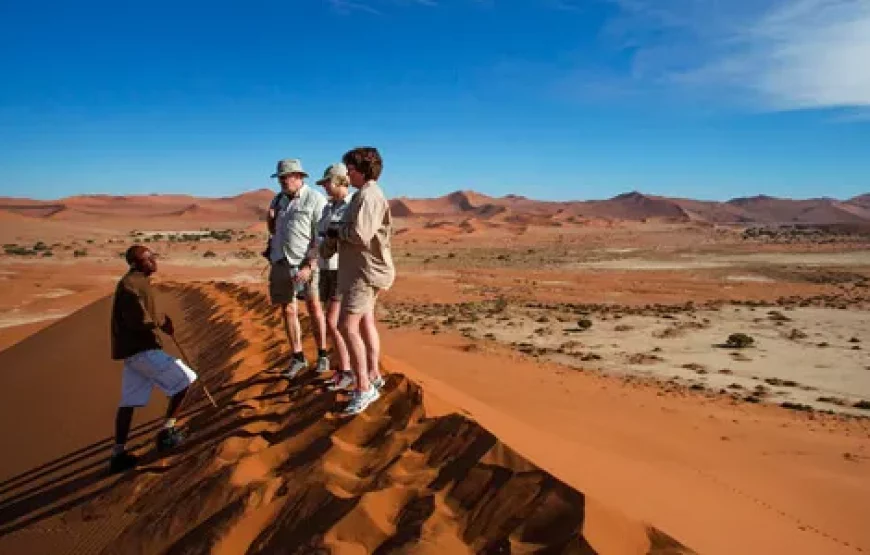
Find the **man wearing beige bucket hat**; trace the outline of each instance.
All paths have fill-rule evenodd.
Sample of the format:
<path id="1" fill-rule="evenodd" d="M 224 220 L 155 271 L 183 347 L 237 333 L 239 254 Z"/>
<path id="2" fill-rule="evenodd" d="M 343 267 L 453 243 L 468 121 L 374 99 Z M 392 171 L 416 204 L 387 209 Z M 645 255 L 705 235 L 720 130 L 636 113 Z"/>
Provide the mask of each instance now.
<path id="1" fill-rule="evenodd" d="M 330 366 L 325 347 L 326 341 L 325 319 L 319 300 L 319 270 L 316 251 L 312 257 L 311 246 L 317 238 L 317 229 L 326 201 L 322 194 L 305 184 L 304 179 L 308 177 L 299 159 L 286 159 L 278 161 L 276 172 L 271 176 L 278 179 L 281 189 L 269 206 L 268 223 L 270 238 L 268 253 L 270 262 L 269 291 L 272 304 L 280 307 L 286 332 L 292 351 L 291 363 L 284 375 L 291 379 L 308 367 L 302 348 L 301 331 L 296 299 L 305 300 L 318 350 L 317 368 L 319 372 L 327 372 Z"/>

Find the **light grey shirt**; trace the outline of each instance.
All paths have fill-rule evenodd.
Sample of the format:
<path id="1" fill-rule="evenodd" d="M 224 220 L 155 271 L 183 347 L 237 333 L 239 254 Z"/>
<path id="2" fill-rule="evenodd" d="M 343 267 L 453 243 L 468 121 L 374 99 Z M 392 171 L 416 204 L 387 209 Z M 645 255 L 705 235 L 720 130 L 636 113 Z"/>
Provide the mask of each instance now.
<path id="1" fill-rule="evenodd" d="M 270 259 L 273 264 L 284 258 L 293 266 L 299 266 L 305 258 L 312 243 L 312 239 L 316 238 L 318 225 L 326 203 L 325 197 L 320 193 L 307 185 L 303 185 L 294 197 L 283 194 L 278 195 L 271 204 L 271 208 L 275 210 L 275 232 L 270 241 Z"/>
<path id="2" fill-rule="evenodd" d="M 349 195 L 339 201 L 330 200 L 324 209 L 318 227 L 318 235 L 324 235 L 331 224 L 340 222 L 343 218 L 346 212 L 352 197 Z M 319 257 L 319 265 L 320 269 L 336 270 L 339 268 L 339 255 L 336 253 L 328 258 Z"/>

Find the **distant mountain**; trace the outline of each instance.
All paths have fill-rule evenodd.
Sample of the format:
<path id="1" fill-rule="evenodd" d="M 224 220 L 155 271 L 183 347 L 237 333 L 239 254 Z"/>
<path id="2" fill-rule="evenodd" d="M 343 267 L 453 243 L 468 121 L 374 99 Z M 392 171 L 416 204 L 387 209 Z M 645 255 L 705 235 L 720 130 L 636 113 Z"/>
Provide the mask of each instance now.
<path id="1" fill-rule="evenodd" d="M 492 197 L 466 189 L 435 198 L 395 198 L 390 201 L 392 213 L 397 218 L 445 219 L 460 222 L 463 229 L 478 229 L 477 221 L 491 225 L 561 225 L 566 222 L 591 221 L 648 220 L 734 224 L 870 224 L 870 192 L 844 201 L 832 198 L 796 199 L 778 198 L 762 195 L 738 198 L 723 202 L 664 197 L 633 191 L 604 200 L 578 201 L 539 201 L 516 195 Z M 28 199 L 0 198 L 0 213 L 61 221 L 117 220 L 121 219 L 204 222 L 256 222 L 264 219 L 267 207 L 275 192 L 268 189 L 259 189 L 231 197 L 207 198 L 184 195 L 79 195 L 52 201 L 37 201 Z"/>
<path id="2" fill-rule="evenodd" d="M 532 200 L 521 196 L 509 195 L 499 198 L 489 197 L 469 191 L 458 191 L 443 197 L 417 200 L 404 198 L 393 200 L 391 204 L 397 217 L 415 217 L 448 216 L 458 214 L 486 219 L 498 217 L 507 220 L 552 218 L 559 221 L 571 218 L 644 221 L 649 220 L 719 223 L 772 224 L 807 223 L 821 224 L 844 223 L 870 223 L 870 193 L 844 201 L 828 198 L 797 200 L 760 196 L 734 199 L 726 202 L 707 201 L 651 195 L 634 191 L 603 200 L 554 202 Z"/>

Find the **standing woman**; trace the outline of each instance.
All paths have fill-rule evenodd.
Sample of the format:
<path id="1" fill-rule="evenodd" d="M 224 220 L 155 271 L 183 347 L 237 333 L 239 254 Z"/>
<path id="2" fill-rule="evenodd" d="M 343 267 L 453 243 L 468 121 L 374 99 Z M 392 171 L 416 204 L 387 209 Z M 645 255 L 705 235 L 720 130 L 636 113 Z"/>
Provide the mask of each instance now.
<path id="1" fill-rule="evenodd" d="M 320 249 L 319 261 L 320 275 L 319 285 L 321 301 L 325 307 L 327 330 L 335 348 L 339 363 L 339 370 L 334 374 L 333 389 L 346 389 L 353 385 L 355 381 L 350 362 L 350 358 L 346 343 L 338 329 L 338 325 L 341 305 L 341 296 L 338 291 L 338 278 L 339 256 L 335 249 L 331 251 Z M 346 165 L 337 162 L 326 169 L 322 178 L 316 182 L 323 187 L 328 197 L 328 201 L 318 225 L 318 248 L 323 241 L 330 225 L 337 225 L 343 218 L 349 205 L 349 182 Z"/>
<path id="2" fill-rule="evenodd" d="M 388 201 L 376 180 L 381 176 L 383 161 L 377 149 L 372 147 L 359 147 L 348 152 L 341 158 L 347 169 L 350 184 L 358 190 L 349 204 L 346 214 L 340 223 L 329 228 L 326 236 L 337 239 L 339 256 L 338 291 L 342 296 L 339 328 L 348 346 L 356 380 L 355 390 L 344 413 L 357 415 L 380 397 L 379 390 L 385 382 L 379 373 L 380 340 L 375 318 L 375 306 L 378 295 L 394 283 L 395 271 L 391 253 L 392 217 Z"/>

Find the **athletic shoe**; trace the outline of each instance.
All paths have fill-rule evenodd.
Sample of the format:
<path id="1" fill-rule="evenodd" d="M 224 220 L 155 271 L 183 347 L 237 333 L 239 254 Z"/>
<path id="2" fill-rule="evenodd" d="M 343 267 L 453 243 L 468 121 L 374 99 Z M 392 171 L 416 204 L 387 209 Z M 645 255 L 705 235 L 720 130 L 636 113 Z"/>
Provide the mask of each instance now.
<path id="1" fill-rule="evenodd" d="M 138 461 L 136 457 L 123 450 L 122 452 L 112 455 L 110 459 L 110 473 L 120 473 L 131 469 L 135 467 Z"/>
<path id="2" fill-rule="evenodd" d="M 157 449 L 160 452 L 175 448 L 185 441 L 185 434 L 174 427 L 170 428 L 163 428 L 158 434 L 156 439 Z"/>
<path id="3" fill-rule="evenodd" d="M 386 384 L 385 380 L 383 376 L 379 375 L 378 377 L 370 380 L 372 385 L 379 390 L 383 390 Z"/>
<path id="4" fill-rule="evenodd" d="M 368 391 L 363 392 L 355 391 L 348 405 L 344 410 L 344 414 L 351 415 L 359 414 L 365 410 L 370 405 L 379 399 L 380 395 L 376 387 L 370 387 Z"/>
<path id="5" fill-rule="evenodd" d="M 354 374 L 349 371 L 339 371 L 336 375 L 336 379 L 328 387 L 330 391 L 340 391 L 349 389 L 355 385 L 355 381 Z"/>
<path id="6" fill-rule="evenodd" d="M 322 374 L 330 372 L 330 363 L 329 358 L 325 356 L 318 357 L 316 369 L 317 373 Z"/>
<path id="7" fill-rule="evenodd" d="M 287 378 L 292 379 L 307 368 L 307 361 L 294 358 L 288 368 L 283 375 Z"/>

